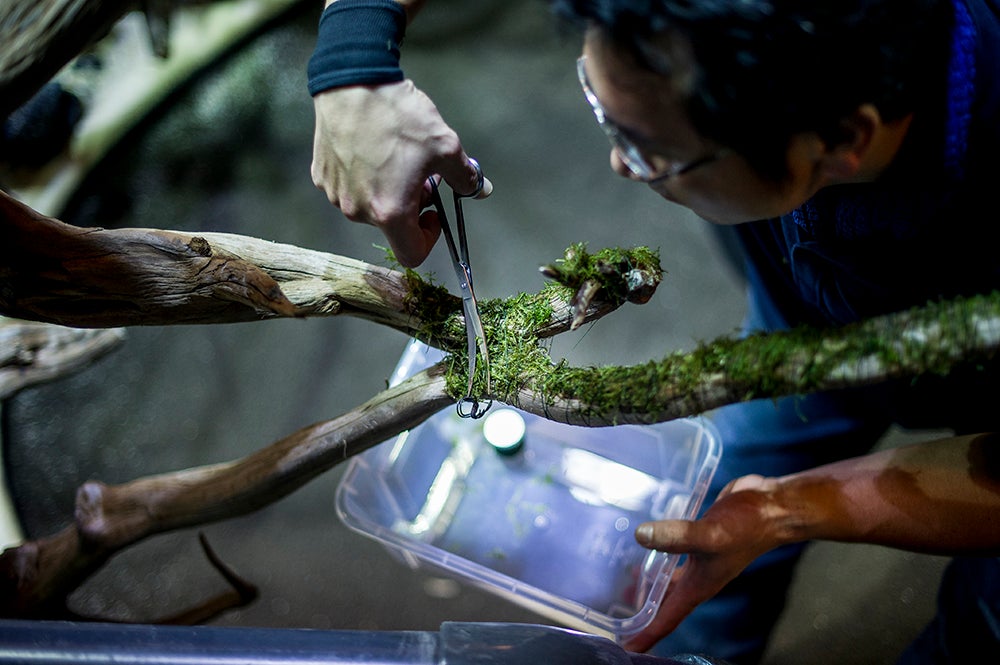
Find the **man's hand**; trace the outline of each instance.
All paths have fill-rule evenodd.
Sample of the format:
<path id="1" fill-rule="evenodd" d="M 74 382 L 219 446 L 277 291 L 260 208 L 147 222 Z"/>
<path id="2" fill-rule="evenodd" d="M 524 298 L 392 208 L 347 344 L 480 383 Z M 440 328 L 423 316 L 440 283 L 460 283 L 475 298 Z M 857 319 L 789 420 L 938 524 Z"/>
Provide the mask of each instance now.
<path id="1" fill-rule="evenodd" d="M 444 121 L 432 101 L 409 80 L 378 86 L 352 86 L 328 90 L 314 97 L 316 122 L 311 172 L 313 181 L 350 220 L 372 224 L 382 231 L 400 264 L 413 268 L 424 261 L 440 235 L 440 225 L 435 210 L 424 210 L 430 203 L 429 176 L 439 176 L 458 193 L 472 193 L 477 186 L 477 173 L 463 149 L 457 135 Z M 480 197 L 489 196 L 493 185 L 487 180 Z"/>
<path id="2" fill-rule="evenodd" d="M 759 476 L 746 476 L 730 483 L 702 518 L 696 521 L 680 520 L 666 520 L 640 525 L 635 534 L 639 544 L 653 549 L 688 555 L 685 563 L 675 571 L 656 617 L 641 633 L 629 639 L 624 645 L 627 649 L 638 652 L 644 651 L 675 629 L 699 604 L 714 596 L 757 557 L 783 543 L 774 526 L 782 523 L 783 512 L 772 499 L 771 490 L 775 481 Z"/>

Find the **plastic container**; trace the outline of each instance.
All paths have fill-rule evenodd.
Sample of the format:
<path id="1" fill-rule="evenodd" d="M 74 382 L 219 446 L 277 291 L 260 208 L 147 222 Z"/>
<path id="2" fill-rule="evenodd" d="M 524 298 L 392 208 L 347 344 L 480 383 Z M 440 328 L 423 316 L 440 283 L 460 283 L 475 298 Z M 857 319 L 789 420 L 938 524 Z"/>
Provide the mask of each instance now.
<path id="1" fill-rule="evenodd" d="M 347 526 L 379 541 L 411 567 L 433 569 L 496 594 L 563 625 L 620 640 L 643 629 L 653 618 L 679 556 L 645 549 L 634 541 L 634 528 L 643 521 L 666 518 L 691 518 L 696 514 L 718 462 L 721 446 L 713 427 L 702 419 L 683 419 L 650 426 L 590 428 L 560 424 L 496 403 L 486 417 L 478 420 L 459 418 L 454 408 L 445 409 L 417 427 L 352 459 L 337 491 L 337 512 Z M 440 358 L 440 353 L 414 341 L 406 350 L 391 381 L 395 382 Z M 518 420 L 523 426 L 523 436 L 518 436 Z"/>

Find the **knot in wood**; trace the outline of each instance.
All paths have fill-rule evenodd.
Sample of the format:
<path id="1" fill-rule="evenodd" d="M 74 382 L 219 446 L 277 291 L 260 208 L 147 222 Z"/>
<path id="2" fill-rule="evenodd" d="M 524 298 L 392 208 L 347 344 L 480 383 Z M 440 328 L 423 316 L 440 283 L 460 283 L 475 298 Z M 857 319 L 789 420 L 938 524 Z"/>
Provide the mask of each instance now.
<path id="1" fill-rule="evenodd" d="M 210 243 L 205 238 L 196 236 L 191 238 L 187 245 L 189 249 L 200 256 L 209 257 L 212 255 L 212 249 Z"/>

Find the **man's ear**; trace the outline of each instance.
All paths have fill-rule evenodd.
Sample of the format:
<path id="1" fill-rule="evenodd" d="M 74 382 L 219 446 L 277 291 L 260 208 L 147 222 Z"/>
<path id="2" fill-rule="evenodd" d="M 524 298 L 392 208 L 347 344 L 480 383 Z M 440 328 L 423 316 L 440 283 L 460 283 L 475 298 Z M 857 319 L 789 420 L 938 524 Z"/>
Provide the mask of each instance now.
<path id="1" fill-rule="evenodd" d="M 831 180 L 843 182 L 855 179 L 865 168 L 869 161 L 874 138 L 882 124 L 881 116 L 875 105 L 863 104 L 841 121 L 838 138 L 827 137 L 824 152 L 820 161 L 820 166 L 825 175 Z"/>

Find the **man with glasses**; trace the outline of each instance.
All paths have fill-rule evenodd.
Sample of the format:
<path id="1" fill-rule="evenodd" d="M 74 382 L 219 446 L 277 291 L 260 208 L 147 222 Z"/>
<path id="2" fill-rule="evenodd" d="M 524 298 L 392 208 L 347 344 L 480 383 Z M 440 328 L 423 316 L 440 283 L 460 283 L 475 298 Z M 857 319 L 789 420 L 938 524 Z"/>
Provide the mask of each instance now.
<path id="1" fill-rule="evenodd" d="M 746 331 L 843 324 L 945 298 L 992 292 L 1000 287 L 1000 255 L 993 245 L 993 184 L 1000 172 L 1000 0 L 552 0 L 556 14 L 582 27 L 584 52 L 576 64 L 583 92 L 611 144 L 613 169 L 719 226 L 741 248 L 750 297 Z M 711 414 L 721 433 L 725 452 L 710 495 L 718 497 L 697 522 L 666 521 L 640 526 L 635 536 L 646 546 L 689 553 L 650 629 L 627 646 L 667 654 L 704 652 L 742 664 L 759 661 L 804 541 L 829 539 L 956 555 L 943 578 L 939 616 L 904 657 L 908 663 L 1000 658 L 1000 511 L 1000 458 L 994 431 L 1000 387 L 997 372 L 975 367 L 913 382 L 724 407 Z M 436 172 L 459 192 L 474 190 L 474 173 L 456 135 L 398 69 L 398 44 L 420 1 L 338 0 L 328 3 L 309 73 L 318 116 L 312 178 L 347 217 L 381 227 L 401 263 L 416 266 L 427 256 L 440 231 L 426 213 L 425 177 Z M 958 436 L 894 452 L 868 453 L 892 422 L 911 428 L 949 428 Z M 333 156 L 354 138 L 399 148 L 390 173 L 366 167 L 360 146 L 350 160 Z M 393 117 L 392 128 L 370 121 Z"/>

